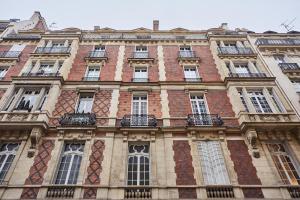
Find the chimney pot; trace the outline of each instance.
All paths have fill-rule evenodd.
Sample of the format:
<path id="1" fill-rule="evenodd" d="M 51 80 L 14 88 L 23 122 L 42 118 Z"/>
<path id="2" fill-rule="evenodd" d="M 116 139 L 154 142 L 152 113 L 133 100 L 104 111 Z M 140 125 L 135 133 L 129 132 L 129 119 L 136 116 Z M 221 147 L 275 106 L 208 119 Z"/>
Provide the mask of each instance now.
<path id="1" fill-rule="evenodd" d="M 158 31 L 159 29 L 159 20 L 153 20 L 153 31 Z"/>

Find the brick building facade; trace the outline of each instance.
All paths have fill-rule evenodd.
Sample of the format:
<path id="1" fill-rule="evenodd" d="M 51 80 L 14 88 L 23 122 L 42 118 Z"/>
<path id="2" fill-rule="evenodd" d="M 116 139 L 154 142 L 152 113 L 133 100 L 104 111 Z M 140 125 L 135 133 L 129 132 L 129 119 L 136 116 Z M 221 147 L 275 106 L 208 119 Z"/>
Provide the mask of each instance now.
<path id="1" fill-rule="evenodd" d="M 40 13 L 35 12 L 29 21 L 0 21 L 0 111 L 0 199 L 7 199 L 154 199 L 208 199 L 213 198 L 244 199 L 283 199 L 300 198 L 300 145 L 299 94 L 296 86 L 300 79 L 299 55 L 300 45 L 300 32 L 280 34 L 272 32 L 258 33 L 237 29 L 233 31 L 223 26 L 202 31 L 192 31 L 180 28 L 169 30 L 159 30 L 158 21 L 154 23 L 153 30 L 142 28 L 124 31 L 109 29 L 82 30 L 75 28 L 50 31 Z"/>

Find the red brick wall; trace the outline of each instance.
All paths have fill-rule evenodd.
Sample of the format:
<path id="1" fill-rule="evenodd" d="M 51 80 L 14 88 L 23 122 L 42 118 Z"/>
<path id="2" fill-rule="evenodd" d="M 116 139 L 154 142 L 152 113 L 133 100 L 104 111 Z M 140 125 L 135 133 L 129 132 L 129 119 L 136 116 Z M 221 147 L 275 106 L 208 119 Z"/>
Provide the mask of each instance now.
<path id="1" fill-rule="evenodd" d="M 134 68 L 134 64 L 131 64 L 131 66 L 128 62 L 128 58 L 131 58 L 135 49 L 135 46 L 126 46 L 125 49 L 125 53 L 123 66 L 122 77 L 122 81 L 127 82 L 131 82 L 133 77 Z M 150 82 L 155 82 L 159 80 L 158 74 L 157 55 L 157 46 L 148 46 L 149 57 L 155 59 L 154 64 L 149 63 L 150 67 L 148 67 L 148 77 Z"/>
<path id="2" fill-rule="evenodd" d="M 257 171 L 252 162 L 252 158 L 249 154 L 247 146 L 243 140 L 227 140 L 227 145 L 231 155 L 231 158 L 234 164 L 234 168 L 237 174 L 238 178 L 238 183 L 242 185 L 261 185 L 261 182 L 257 175 Z M 243 192 L 245 197 L 248 198 L 262 198 L 264 197 L 262 192 L 260 188 L 251 188 L 247 189 L 243 188 Z"/>
<path id="3" fill-rule="evenodd" d="M 107 45 L 109 46 L 105 46 L 107 55 L 108 56 L 108 60 L 105 65 L 101 68 L 100 75 L 100 80 L 103 81 L 112 81 L 114 80 L 116 68 L 118 57 L 119 46 L 115 45 L 114 46 L 110 45 L 111 46 Z"/>
<path id="4" fill-rule="evenodd" d="M 189 141 L 181 140 L 174 140 L 173 143 L 174 159 L 175 163 L 176 183 L 176 185 L 196 185 L 196 181 L 194 177 L 194 168 L 192 163 L 191 148 L 188 142 Z M 196 189 L 192 188 L 182 188 L 178 190 L 179 194 L 179 198 L 185 198 L 190 199 L 197 198 L 196 191 Z"/>
<path id="5" fill-rule="evenodd" d="M 155 118 L 160 118 L 162 114 L 161 111 L 161 105 L 160 100 L 161 102 L 160 96 L 160 92 L 156 91 L 154 91 L 148 93 L 148 114 L 150 115 L 154 115 L 157 117 Z M 127 114 L 131 114 L 132 92 L 122 91 L 120 91 L 119 103 L 117 117 L 120 118 Z"/>
<path id="6" fill-rule="evenodd" d="M 66 80 L 75 81 L 81 81 L 85 74 L 87 66 L 86 61 L 83 59 L 87 56 L 88 56 L 89 51 L 92 51 L 94 47 L 93 45 L 79 45 L 79 47 L 76 55 L 73 62 L 72 67 L 68 76 L 68 79 Z"/>
<path id="7" fill-rule="evenodd" d="M 36 47 L 36 45 L 27 45 L 23 50 L 19 58 L 19 60 L 16 64 L 16 65 L 10 67 L 5 76 L 4 80 L 11 80 L 11 76 L 17 76 L 21 71 L 25 64 L 28 60 L 30 56 L 30 53 L 33 53 Z"/>
<path id="8" fill-rule="evenodd" d="M 13 45 L 0 45 L 0 52 L 5 51 L 9 51 L 12 46 Z"/>
<path id="9" fill-rule="evenodd" d="M 92 112 L 96 114 L 97 117 L 108 117 L 109 115 L 109 109 L 111 104 L 111 100 L 112 90 L 100 90 L 95 93 L 94 101 L 93 103 Z M 106 125 L 108 124 L 108 120 L 106 119 L 97 119 L 97 124 L 100 125 Z"/>
<path id="10" fill-rule="evenodd" d="M 172 45 L 168 46 L 163 46 L 164 59 L 166 76 L 166 80 L 169 81 L 184 81 L 184 75 L 182 66 L 180 66 L 177 59 L 178 57 L 179 46 L 175 45 Z"/>

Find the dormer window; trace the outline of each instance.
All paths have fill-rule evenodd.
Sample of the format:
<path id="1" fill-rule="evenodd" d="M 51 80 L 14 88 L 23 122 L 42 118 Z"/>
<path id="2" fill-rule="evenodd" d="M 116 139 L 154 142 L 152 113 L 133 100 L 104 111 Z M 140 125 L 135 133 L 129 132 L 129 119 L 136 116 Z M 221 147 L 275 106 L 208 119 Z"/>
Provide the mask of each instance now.
<path id="1" fill-rule="evenodd" d="M 180 49 L 180 51 L 191 51 L 191 47 L 189 46 L 181 46 Z"/>
<path id="2" fill-rule="evenodd" d="M 53 42 L 52 45 L 52 47 L 64 47 L 64 42 Z"/>
<path id="3" fill-rule="evenodd" d="M 101 46 L 103 45 L 99 46 L 95 46 L 94 51 L 105 51 L 105 46 Z"/>
<path id="4" fill-rule="evenodd" d="M 4 78 L 7 72 L 9 67 L 7 66 L 1 66 L 0 69 L 0 80 Z"/>
<path id="5" fill-rule="evenodd" d="M 148 50 L 146 46 L 137 46 L 135 50 L 137 52 L 147 52 Z"/>

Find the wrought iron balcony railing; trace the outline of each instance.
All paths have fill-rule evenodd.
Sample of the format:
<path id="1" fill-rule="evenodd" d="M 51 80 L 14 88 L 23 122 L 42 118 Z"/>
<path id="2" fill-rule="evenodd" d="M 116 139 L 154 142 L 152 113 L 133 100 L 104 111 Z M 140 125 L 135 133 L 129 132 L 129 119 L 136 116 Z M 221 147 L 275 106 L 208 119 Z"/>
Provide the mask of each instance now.
<path id="1" fill-rule="evenodd" d="M 99 81 L 100 77 L 83 77 L 82 80 L 85 81 Z"/>
<path id="2" fill-rule="evenodd" d="M 59 124 L 63 126 L 84 126 L 95 125 L 96 123 L 96 115 L 92 113 L 67 113 L 59 119 Z"/>
<path id="3" fill-rule="evenodd" d="M 251 48 L 245 47 L 218 47 L 218 51 L 220 55 L 253 55 L 254 53 Z"/>
<path id="4" fill-rule="evenodd" d="M 236 77 L 240 78 L 249 77 L 258 78 L 256 77 L 261 78 L 266 77 L 266 74 L 264 73 L 229 73 L 229 77 Z"/>
<path id="5" fill-rule="evenodd" d="M 133 52 L 132 58 L 137 59 L 148 59 L 149 57 L 149 53 L 147 52 Z"/>
<path id="6" fill-rule="evenodd" d="M 233 187 L 231 186 L 221 186 L 215 185 L 217 186 L 207 186 L 206 189 L 207 197 L 210 198 L 232 198 L 236 197 L 234 195 Z"/>
<path id="7" fill-rule="evenodd" d="M 188 127 L 189 126 L 207 126 L 211 125 L 216 126 L 220 126 L 224 123 L 222 119 L 219 115 L 215 114 L 189 114 L 187 118 Z"/>
<path id="8" fill-rule="evenodd" d="M 287 189 L 291 197 L 291 198 L 295 198 L 296 199 L 300 198 L 300 187 L 298 186 L 289 186 Z"/>
<path id="9" fill-rule="evenodd" d="M 201 82 L 202 80 L 203 79 L 199 77 L 197 78 L 184 78 L 186 82 Z"/>
<path id="10" fill-rule="evenodd" d="M 1 51 L 0 54 L 0 58 L 19 58 L 19 57 L 21 53 L 21 51 Z"/>
<path id="11" fill-rule="evenodd" d="M 59 198 L 63 199 L 68 198 L 73 198 L 74 196 L 75 190 L 75 186 L 50 186 L 47 191 L 46 196 L 48 198 Z"/>
<path id="12" fill-rule="evenodd" d="M 55 72 L 38 72 L 34 73 L 30 72 L 25 72 L 24 74 L 23 72 L 21 76 L 26 77 L 56 77 L 60 76 L 60 73 L 59 72 L 53 73 Z"/>
<path id="13" fill-rule="evenodd" d="M 282 71 L 283 69 L 283 71 L 286 70 L 300 70 L 300 68 L 298 64 L 296 63 L 280 63 L 278 64 Z"/>
<path id="14" fill-rule="evenodd" d="M 149 79 L 147 78 L 132 78 L 132 82 L 149 82 Z"/>
<path id="15" fill-rule="evenodd" d="M 143 115 L 138 115 L 132 114 L 134 115 L 124 115 L 124 117 L 122 118 L 120 123 L 122 127 L 156 127 L 157 125 L 157 120 L 155 116 L 153 115 L 141 114 Z"/>
<path id="16" fill-rule="evenodd" d="M 178 54 L 178 58 L 197 58 L 196 52 L 194 51 L 179 51 Z"/>
<path id="17" fill-rule="evenodd" d="M 88 55 L 88 58 L 107 58 L 106 51 L 90 51 Z"/>
<path id="18" fill-rule="evenodd" d="M 70 53 L 71 48 L 69 47 L 38 47 L 35 52 L 37 54 L 63 54 Z"/>
<path id="19" fill-rule="evenodd" d="M 152 195 L 151 188 L 139 187 L 140 188 L 133 187 L 135 188 L 129 188 L 125 189 L 124 196 L 125 199 L 151 199 L 152 197 Z"/>
<path id="20" fill-rule="evenodd" d="M 300 43 L 300 39 L 289 39 L 291 38 L 285 39 L 266 39 L 260 38 L 262 39 L 257 39 L 255 43 L 256 45 L 261 46 L 259 45 L 276 46 L 294 46 L 298 45 L 299 47 Z"/>

